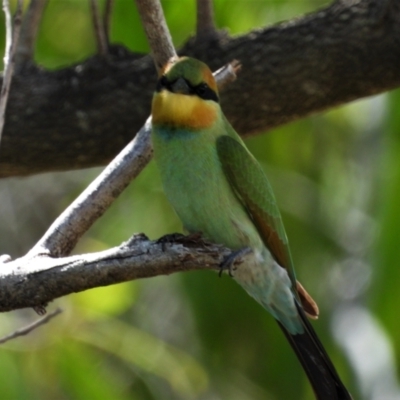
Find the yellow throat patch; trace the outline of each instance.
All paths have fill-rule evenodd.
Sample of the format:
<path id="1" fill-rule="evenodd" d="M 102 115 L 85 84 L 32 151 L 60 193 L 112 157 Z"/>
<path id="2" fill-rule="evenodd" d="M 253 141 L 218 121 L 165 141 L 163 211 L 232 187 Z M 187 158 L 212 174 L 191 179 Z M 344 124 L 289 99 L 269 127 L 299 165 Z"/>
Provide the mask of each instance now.
<path id="1" fill-rule="evenodd" d="M 218 112 L 218 104 L 212 101 L 206 101 L 194 96 L 172 93 L 166 90 L 154 94 L 152 105 L 152 113 L 153 123 L 161 125 L 166 125 L 176 127 L 181 127 L 195 130 L 209 128 L 214 123 L 217 118 Z"/>

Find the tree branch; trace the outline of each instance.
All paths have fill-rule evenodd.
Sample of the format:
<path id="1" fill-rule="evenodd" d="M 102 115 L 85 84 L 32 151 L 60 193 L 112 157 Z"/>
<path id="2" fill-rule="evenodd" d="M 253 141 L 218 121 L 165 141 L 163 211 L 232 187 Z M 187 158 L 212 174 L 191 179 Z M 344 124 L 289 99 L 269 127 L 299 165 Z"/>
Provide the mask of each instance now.
<path id="1" fill-rule="evenodd" d="M 172 58 L 177 57 L 170 33 L 166 23 L 162 8 L 159 0 L 136 0 L 137 5 L 150 47 L 152 50 L 153 59 L 156 66 L 157 71 L 160 71 L 167 63 Z"/>
<path id="2" fill-rule="evenodd" d="M 191 39 L 180 52 L 205 60 L 214 69 L 237 58 L 243 65 L 241 78 L 220 95 L 225 113 L 239 133 L 246 134 L 260 132 L 352 100 L 390 90 L 400 85 L 398 70 L 400 63 L 400 11 L 395 1 L 361 0 L 357 2 L 339 2 L 313 14 L 234 38 L 225 36 L 213 41 L 197 43 Z M 9 117 L 6 122 L 0 157 L 0 176 L 17 176 L 53 170 L 67 170 L 106 164 L 127 143 L 143 124 L 149 114 L 151 98 L 156 79 L 156 74 L 150 58 L 132 54 L 120 47 L 114 46 L 108 61 L 95 56 L 79 66 L 51 72 L 35 68 L 26 69 L 15 75 L 8 110 Z"/>
<path id="3" fill-rule="evenodd" d="M 400 23 L 400 11 L 395 1 L 361 0 L 357 2 L 338 2 L 318 12 L 287 22 L 236 37 L 220 36 L 218 40 L 196 43 L 191 39 L 180 52 L 202 59 L 214 70 L 236 58 L 243 66 L 240 78 L 220 95 L 224 112 L 238 132 L 245 135 L 263 132 L 269 129 L 353 100 L 394 89 L 400 85 Z M 95 56 L 81 65 L 51 72 L 32 67 L 15 74 L 7 111 L 8 115 L 0 155 L 0 176 L 19 176 L 47 171 L 76 169 L 106 164 L 127 144 L 144 123 L 150 112 L 150 103 L 156 80 L 156 72 L 150 58 L 131 53 L 121 47 L 113 46 L 110 50 L 110 60 Z"/>
<path id="4" fill-rule="evenodd" d="M 99 8 L 98 0 L 90 0 L 90 5 L 92 17 L 96 40 L 98 53 L 103 57 L 107 55 L 108 51 L 108 47 L 107 34 L 105 29 L 104 22 L 103 18 L 101 18 Z"/>
<path id="5" fill-rule="evenodd" d="M 218 270 L 220 263 L 232 252 L 220 246 L 196 240 L 192 241 L 187 237 L 173 241 L 162 241 L 156 242 L 148 240 L 144 235 L 137 235 L 121 245 L 102 252 L 61 258 L 53 258 L 45 256 L 32 258 L 28 256 L 0 265 L 0 311 L 4 312 L 27 307 L 41 306 L 59 297 L 97 287 L 110 285 L 136 279 L 145 278 L 185 271 L 211 269 Z"/>
<path id="6" fill-rule="evenodd" d="M 114 4 L 114 0 L 106 0 L 106 1 L 103 20 L 104 29 L 106 36 L 106 40 L 108 46 L 110 43 L 111 21 L 112 19 L 112 13 Z"/>
<path id="7" fill-rule="evenodd" d="M 210 40 L 218 38 L 218 33 L 216 29 L 214 21 L 213 0 L 197 0 L 197 12 L 196 35 L 196 41 L 198 42 L 206 40 Z"/>
<path id="8" fill-rule="evenodd" d="M 3 9 L 5 14 L 6 26 L 6 41 L 4 61 L 4 71 L 0 95 L 0 145 L 1 143 L 5 120 L 6 111 L 14 69 L 15 59 L 15 53 L 19 37 L 22 13 L 22 0 L 18 0 L 17 5 L 17 9 L 14 18 L 14 25 L 12 22 L 9 0 L 3 0 Z"/>
<path id="9" fill-rule="evenodd" d="M 47 4 L 48 0 L 31 0 L 25 15 L 22 22 L 20 38 L 17 47 L 15 57 L 17 65 L 29 61 L 33 62 L 34 56 L 35 46 L 38 30 L 43 14 L 45 8 Z"/>

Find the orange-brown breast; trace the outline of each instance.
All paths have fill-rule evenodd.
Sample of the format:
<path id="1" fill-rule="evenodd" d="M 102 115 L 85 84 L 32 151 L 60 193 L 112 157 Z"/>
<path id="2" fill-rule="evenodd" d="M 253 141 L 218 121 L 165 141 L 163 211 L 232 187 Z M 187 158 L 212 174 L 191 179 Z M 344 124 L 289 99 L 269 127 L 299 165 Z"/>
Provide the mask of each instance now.
<path id="1" fill-rule="evenodd" d="M 212 126 L 216 119 L 218 114 L 218 104 L 211 101 L 204 101 L 196 96 L 192 96 L 174 93 L 164 90 L 155 94 L 153 98 L 152 111 L 153 123 L 161 125 L 167 125 L 175 127 L 182 127 L 196 130 L 208 128 Z"/>

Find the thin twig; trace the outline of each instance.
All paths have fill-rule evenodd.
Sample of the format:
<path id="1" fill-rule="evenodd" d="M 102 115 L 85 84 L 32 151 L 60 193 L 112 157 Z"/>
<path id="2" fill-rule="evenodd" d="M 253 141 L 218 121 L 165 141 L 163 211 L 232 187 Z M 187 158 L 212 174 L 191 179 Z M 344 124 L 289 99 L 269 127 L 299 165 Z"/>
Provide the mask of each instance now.
<path id="1" fill-rule="evenodd" d="M 62 309 L 58 308 L 57 309 L 50 313 L 44 317 L 39 319 L 31 324 L 23 328 L 17 330 L 8 335 L 1 338 L 0 339 L 0 344 L 6 343 L 7 342 L 20 336 L 22 336 L 26 335 L 34 330 L 40 326 L 45 324 L 47 323 L 52 319 L 61 313 L 62 313 Z"/>
<path id="2" fill-rule="evenodd" d="M 178 57 L 173 44 L 172 39 L 166 23 L 162 8 L 159 0 L 136 0 L 137 6 L 148 41 L 151 49 L 155 65 L 158 72 L 165 66 L 170 59 Z"/>
<path id="3" fill-rule="evenodd" d="M 91 11 L 95 33 L 96 40 L 97 44 L 98 53 L 103 56 L 106 56 L 108 52 L 108 46 L 107 35 L 105 29 L 104 22 L 100 15 L 98 0 L 90 0 Z"/>
<path id="4" fill-rule="evenodd" d="M 32 61 L 34 57 L 35 46 L 38 30 L 43 14 L 45 8 L 49 0 L 31 0 L 31 1 L 24 17 L 22 23 L 20 39 L 17 46 L 15 57 L 17 65 L 23 62 Z"/>
<path id="5" fill-rule="evenodd" d="M 112 12 L 114 4 L 114 0 L 106 0 L 106 1 L 103 20 L 104 30 L 106 37 L 106 41 L 109 46 L 110 43 L 111 22 L 112 20 Z"/>
<path id="6" fill-rule="evenodd" d="M 18 0 L 17 5 L 17 9 L 14 18 L 14 25 L 12 22 L 9 0 L 3 0 L 3 10 L 5 14 L 6 24 L 6 43 L 4 59 L 4 69 L 3 80 L 0 95 L 0 145 L 5 121 L 5 116 L 8 99 L 12 78 L 14 68 L 15 58 L 14 56 L 19 37 L 21 22 L 23 0 Z"/>
<path id="7" fill-rule="evenodd" d="M 218 70 L 213 74 L 216 80 L 218 85 L 218 89 L 221 91 L 224 87 L 230 83 L 231 83 L 236 80 L 237 76 L 237 74 L 240 70 L 241 69 L 241 65 L 239 61 L 235 60 L 232 61 L 232 62 L 224 66 Z"/>
<path id="8" fill-rule="evenodd" d="M 197 16 L 196 37 L 196 41 L 209 40 L 217 37 L 217 31 L 215 26 L 214 17 L 213 4 L 213 0 L 197 0 Z"/>

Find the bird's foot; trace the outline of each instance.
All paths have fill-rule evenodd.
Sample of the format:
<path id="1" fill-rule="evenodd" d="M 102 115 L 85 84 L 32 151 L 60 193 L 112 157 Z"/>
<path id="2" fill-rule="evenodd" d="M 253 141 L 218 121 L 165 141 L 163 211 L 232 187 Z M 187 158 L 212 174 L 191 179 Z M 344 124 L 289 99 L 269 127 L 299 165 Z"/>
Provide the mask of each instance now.
<path id="1" fill-rule="evenodd" d="M 141 233 L 136 233 L 125 242 L 123 243 L 123 247 L 133 247 L 135 246 L 142 241 L 148 241 L 149 239 L 145 234 Z"/>
<path id="2" fill-rule="evenodd" d="M 203 239 L 202 234 L 201 232 L 196 232 L 188 235 L 184 235 L 180 233 L 167 234 L 159 239 L 155 242 L 161 244 L 163 248 L 164 251 L 165 249 L 165 244 L 179 243 L 187 246 L 190 247 L 190 245 L 206 244 L 205 240 Z"/>
<path id="3" fill-rule="evenodd" d="M 181 239 L 186 236 L 180 233 L 171 233 L 173 234 L 168 234 L 163 236 L 156 241 L 156 243 L 161 244 L 166 243 L 170 243 L 181 240 Z"/>
<path id="4" fill-rule="evenodd" d="M 220 265 L 219 277 L 221 277 L 224 270 L 228 270 L 228 273 L 230 277 L 234 277 L 233 272 L 236 268 L 234 266 L 235 263 L 242 257 L 250 253 L 253 250 L 249 247 L 245 247 L 243 248 L 233 252 L 228 256 L 224 259 L 224 260 Z"/>
<path id="5" fill-rule="evenodd" d="M 46 308 L 47 304 L 42 304 L 44 305 L 34 306 L 32 307 L 35 312 L 40 316 L 44 316 L 47 312 Z"/>
<path id="6" fill-rule="evenodd" d="M 186 236 L 180 233 L 171 233 L 173 234 L 168 234 L 163 236 L 156 241 L 157 244 L 161 244 L 162 249 L 163 253 L 166 249 L 167 245 L 181 240 Z"/>

